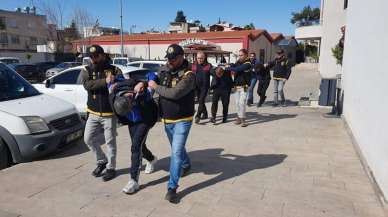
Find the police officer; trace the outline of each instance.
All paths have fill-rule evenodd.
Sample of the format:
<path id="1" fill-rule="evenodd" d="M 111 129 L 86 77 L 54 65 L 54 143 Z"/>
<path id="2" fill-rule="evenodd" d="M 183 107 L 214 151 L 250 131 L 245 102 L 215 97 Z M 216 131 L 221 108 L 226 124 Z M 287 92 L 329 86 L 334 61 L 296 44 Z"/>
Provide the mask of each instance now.
<path id="1" fill-rule="evenodd" d="M 179 200 L 177 193 L 179 177 L 187 175 L 191 167 L 190 160 L 185 147 L 186 143 L 192 124 L 194 112 L 195 82 L 195 75 L 191 70 L 192 67 L 187 60 L 184 59 L 184 52 L 182 47 L 176 44 L 173 44 L 168 47 L 166 57 L 168 60 L 167 64 L 168 70 L 158 72 L 160 84 L 159 85 L 154 81 L 149 81 L 149 86 L 159 94 L 159 107 L 161 119 L 165 127 L 165 131 L 170 142 L 171 147 L 170 176 L 168 184 L 168 190 L 165 199 L 172 203 L 177 203 Z"/>
<path id="2" fill-rule="evenodd" d="M 225 69 L 225 71 L 229 71 L 232 73 L 232 77 L 234 77 L 235 100 L 237 108 L 237 118 L 235 122 L 236 125 L 241 125 L 241 127 L 246 127 L 249 125 L 245 122 L 246 114 L 247 93 L 251 80 L 251 74 L 252 66 L 248 57 L 248 51 L 245 49 L 240 49 L 239 52 L 239 58 L 235 64 L 231 65 L 231 67 Z"/>
<path id="3" fill-rule="evenodd" d="M 287 58 L 283 49 L 279 49 L 277 52 L 277 55 L 274 61 L 270 62 L 267 67 L 273 68 L 273 72 L 274 92 L 274 102 L 273 106 L 275 107 L 279 105 L 279 102 L 278 97 L 280 96 L 281 100 L 280 102 L 282 106 L 286 106 L 286 103 L 284 93 L 284 88 L 285 82 L 289 79 L 291 72 L 291 70 L 289 64 L 288 58 Z"/>
<path id="4" fill-rule="evenodd" d="M 253 91 L 257 82 L 257 77 L 256 64 L 257 66 L 260 62 L 256 59 L 256 53 L 252 52 L 249 55 L 249 59 L 251 63 L 252 67 L 251 73 L 252 71 L 250 85 L 248 89 L 247 105 L 250 106 L 254 103 Z"/>
<path id="5" fill-rule="evenodd" d="M 116 119 L 112 111 L 109 101 L 108 85 L 113 82 L 116 74 L 122 74 L 118 68 L 110 64 L 102 47 L 98 45 L 93 45 L 87 49 L 92 61 L 92 66 L 86 66 L 84 71 L 82 69 L 82 80 L 84 88 L 87 90 L 88 94 L 87 106 L 88 118 L 85 127 L 84 140 L 96 157 L 97 165 L 96 169 L 92 173 L 93 176 L 98 177 L 102 176 L 103 181 L 109 181 L 115 177 L 116 159 Z M 100 146 L 105 143 L 108 146 L 106 155 Z M 102 132 L 104 136 L 104 140 L 98 140 L 99 136 Z M 105 173 L 102 172 L 106 169 Z"/>
<path id="6" fill-rule="evenodd" d="M 212 65 L 207 62 L 207 58 L 204 52 L 202 51 L 198 51 L 196 59 L 197 59 L 196 63 L 192 64 L 192 70 L 194 74 L 195 72 L 196 78 L 196 93 L 198 100 L 198 110 L 195 119 L 195 123 L 199 123 L 201 118 L 202 119 L 207 119 L 208 117 L 208 113 L 206 107 L 205 102 L 208 92 L 210 84 L 210 72 L 212 69 Z"/>

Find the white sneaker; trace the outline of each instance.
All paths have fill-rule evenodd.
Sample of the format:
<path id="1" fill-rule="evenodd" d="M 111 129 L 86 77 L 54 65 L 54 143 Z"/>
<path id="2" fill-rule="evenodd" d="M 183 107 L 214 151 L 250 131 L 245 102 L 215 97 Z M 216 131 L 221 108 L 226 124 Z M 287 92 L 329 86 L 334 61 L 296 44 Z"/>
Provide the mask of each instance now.
<path id="1" fill-rule="evenodd" d="M 139 190 L 139 185 L 135 180 L 131 179 L 130 179 L 126 186 L 122 189 L 123 192 L 127 194 L 132 194 Z"/>
<path id="2" fill-rule="evenodd" d="M 148 160 L 146 163 L 145 172 L 146 174 L 150 174 L 150 173 L 154 172 L 155 166 L 154 166 L 157 161 L 158 160 L 156 156 L 154 156 L 154 160 L 150 162 Z"/>

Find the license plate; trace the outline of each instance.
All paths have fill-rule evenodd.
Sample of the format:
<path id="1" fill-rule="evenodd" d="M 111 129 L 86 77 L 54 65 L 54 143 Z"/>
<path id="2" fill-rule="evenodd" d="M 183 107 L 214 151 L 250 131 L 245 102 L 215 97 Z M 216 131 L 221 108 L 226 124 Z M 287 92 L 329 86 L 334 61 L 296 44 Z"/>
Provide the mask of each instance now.
<path id="1" fill-rule="evenodd" d="M 80 131 L 77 131 L 66 136 L 66 143 L 69 143 L 78 139 L 82 137 L 82 130 L 78 130 Z"/>

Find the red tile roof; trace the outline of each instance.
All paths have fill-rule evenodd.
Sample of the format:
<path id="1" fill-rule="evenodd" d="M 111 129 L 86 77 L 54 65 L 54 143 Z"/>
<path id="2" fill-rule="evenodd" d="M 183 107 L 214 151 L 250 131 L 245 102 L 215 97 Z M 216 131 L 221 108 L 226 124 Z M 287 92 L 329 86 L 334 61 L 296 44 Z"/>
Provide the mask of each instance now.
<path id="1" fill-rule="evenodd" d="M 240 38 L 249 37 L 252 41 L 263 35 L 270 41 L 272 42 L 272 38 L 266 30 L 260 30 L 258 29 L 256 30 L 229 31 L 223 32 L 209 32 L 187 33 L 178 33 L 172 34 L 168 33 L 158 34 L 140 34 L 124 35 L 123 38 L 124 41 L 154 41 L 175 40 L 184 40 L 190 38 L 207 39 L 211 39 Z M 120 35 L 107 35 L 105 36 L 94 37 L 89 40 L 93 41 L 106 42 L 110 41 L 111 42 L 120 41 Z M 81 40 L 76 40 L 75 43 L 83 41 Z"/>
<path id="2" fill-rule="evenodd" d="M 282 33 L 270 33 L 270 35 L 272 39 L 272 41 L 277 41 L 283 39 L 284 39 L 284 37 Z"/>

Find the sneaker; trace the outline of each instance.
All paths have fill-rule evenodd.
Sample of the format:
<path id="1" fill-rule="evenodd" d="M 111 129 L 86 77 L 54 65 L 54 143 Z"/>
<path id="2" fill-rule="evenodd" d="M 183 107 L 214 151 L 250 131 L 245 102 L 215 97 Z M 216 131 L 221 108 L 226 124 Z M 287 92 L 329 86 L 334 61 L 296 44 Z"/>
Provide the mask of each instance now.
<path id="1" fill-rule="evenodd" d="M 213 116 L 211 119 L 210 117 L 210 122 L 214 124 L 216 123 L 216 120 Z"/>
<path id="2" fill-rule="evenodd" d="M 127 184 L 122 190 L 124 193 L 129 194 L 133 194 L 138 191 L 140 187 L 139 188 L 139 184 L 136 181 L 131 178 Z"/>
<path id="3" fill-rule="evenodd" d="M 115 169 L 107 169 L 104 174 L 102 178 L 104 182 L 111 180 L 116 177 L 116 173 Z"/>
<path id="4" fill-rule="evenodd" d="M 236 125 L 240 125 L 242 123 L 240 118 L 238 117 L 234 123 Z"/>
<path id="5" fill-rule="evenodd" d="M 176 192 L 176 189 L 170 189 L 169 187 L 167 194 L 165 196 L 165 200 L 167 200 L 171 203 L 176 203 L 180 202 L 178 200 L 178 196 Z"/>
<path id="6" fill-rule="evenodd" d="M 200 120 L 200 118 L 199 117 L 195 117 L 195 123 L 198 124 L 199 124 Z"/>
<path id="7" fill-rule="evenodd" d="M 146 164 L 145 171 L 143 171 L 147 174 L 150 174 L 154 172 L 155 166 L 155 165 L 157 161 L 158 160 L 156 156 L 154 156 L 154 158 L 151 162 L 147 161 Z"/>
<path id="8" fill-rule="evenodd" d="M 106 168 L 107 163 L 100 163 L 102 164 L 97 164 L 97 165 L 96 169 L 92 172 L 92 175 L 95 177 L 101 177 L 102 173 Z"/>
<path id="9" fill-rule="evenodd" d="M 222 120 L 222 123 L 227 123 L 227 118 L 225 116 Z"/>
<path id="10" fill-rule="evenodd" d="M 181 177 L 184 177 L 188 175 L 191 169 L 191 166 L 187 166 L 189 167 L 183 168 L 182 169 Z"/>

